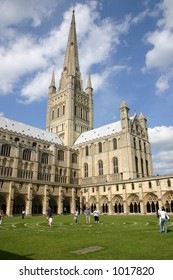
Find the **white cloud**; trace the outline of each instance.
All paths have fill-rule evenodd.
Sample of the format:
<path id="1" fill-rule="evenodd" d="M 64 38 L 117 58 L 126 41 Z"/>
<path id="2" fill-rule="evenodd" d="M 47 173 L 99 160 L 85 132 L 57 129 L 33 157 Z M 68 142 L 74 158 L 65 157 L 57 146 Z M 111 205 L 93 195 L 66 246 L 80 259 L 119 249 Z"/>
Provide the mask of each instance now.
<path id="1" fill-rule="evenodd" d="M 157 70 L 161 73 L 158 79 L 155 84 L 156 88 L 156 94 L 161 94 L 167 91 L 170 87 L 170 83 L 173 79 L 169 74 L 173 68 L 173 8 L 172 10 L 173 4 L 173 0 L 162 0 L 157 6 L 156 4 L 157 10 L 159 6 L 159 12 L 163 15 L 158 19 L 156 29 L 152 32 L 148 33 L 145 37 L 147 42 L 152 45 L 152 49 L 149 50 L 146 55 L 145 68 L 144 70 Z M 167 76 L 169 75 L 169 79 Z"/>
<path id="2" fill-rule="evenodd" d="M 150 140 L 152 144 L 162 146 L 164 145 L 164 150 L 167 147 L 171 147 L 169 148 L 173 149 L 173 140 L 172 142 L 173 136 L 173 126 L 168 127 L 164 126 L 160 126 L 160 127 L 149 128 L 149 132 Z"/>
<path id="3" fill-rule="evenodd" d="M 148 131 L 149 135 L 149 139 L 151 143 L 151 145 L 153 156 L 153 164 L 155 172 L 155 173 L 160 174 L 167 174 L 172 173 L 173 169 L 173 140 L 172 142 L 173 136 L 173 126 L 168 127 L 164 126 L 160 126 L 160 127 L 149 128 Z"/>
<path id="4" fill-rule="evenodd" d="M 43 37 L 39 38 L 31 33 L 29 34 L 18 34 L 13 40 L 9 39 L 4 46 L 0 48 L 0 59 L 1 63 L 0 70 L 1 81 L 0 88 L 0 94 L 7 94 L 13 91 L 21 80 L 25 78 L 20 93 L 22 102 L 30 103 L 36 100 L 39 100 L 47 96 L 47 90 L 50 82 L 51 76 L 50 74 L 49 81 L 46 86 L 45 81 L 48 81 L 48 69 L 56 70 L 55 74 L 59 74 L 62 69 L 64 53 L 66 46 L 70 23 L 72 14 L 72 10 L 70 8 L 64 15 L 64 19 L 60 26 L 53 29 L 46 35 Z M 96 1 L 92 1 L 85 4 L 76 4 L 75 9 L 78 40 L 81 72 L 84 79 L 92 66 L 105 63 L 111 52 L 116 51 L 121 35 L 128 31 L 129 25 L 130 17 L 125 17 L 124 21 L 117 23 L 114 22 L 108 18 L 101 20 L 99 14 L 98 9 L 99 3 Z M 32 9 L 34 2 L 33 0 L 30 4 L 30 8 L 29 12 L 19 16 L 19 19 L 12 17 L 12 22 L 16 23 L 31 19 L 33 20 Z M 101 75 L 104 81 L 111 75 L 111 71 L 103 67 Z M 47 7 L 44 0 L 42 9 L 39 14 L 36 8 L 36 13 L 40 19 L 39 23 L 44 15 L 45 10 Z M 98 81 L 99 73 L 94 73 L 96 86 L 95 91 L 99 88 Z M 9 8 L 11 1 L 7 2 L 4 9 Z M 10 20 L 6 19 L 6 24 L 10 25 Z M 13 5 L 9 9 L 16 11 Z M 50 4 L 55 5 L 55 1 L 51 1 Z M 18 0 L 17 6 L 22 2 Z M 121 71 L 127 67 L 122 66 Z M 49 8 L 52 12 L 52 6 Z M 115 72 L 115 66 L 113 66 L 114 70 Z M 45 88 L 42 87 L 44 83 Z M 43 77 L 45 78 L 43 82 Z"/>
<path id="5" fill-rule="evenodd" d="M 159 6 L 161 10 L 163 13 L 163 17 L 158 21 L 158 25 L 159 27 L 163 27 L 167 29 L 172 29 L 173 25 L 173 8 L 172 10 L 173 5 L 173 1 L 171 0 L 165 0 L 161 2 Z"/>
<path id="6" fill-rule="evenodd" d="M 31 81 L 24 86 L 21 92 L 21 97 L 18 101 L 25 104 L 30 103 L 36 100 L 40 100 L 45 97 L 47 97 L 48 91 L 46 93 L 45 89 L 47 89 L 50 84 L 51 70 L 50 72 L 50 68 L 46 73 L 46 71 L 42 72 L 38 72 L 37 74 L 32 81 Z"/>
<path id="7" fill-rule="evenodd" d="M 161 77 L 156 81 L 155 85 L 157 90 L 157 94 L 159 95 L 163 93 L 164 92 L 169 88 L 168 79 L 168 78 L 162 75 L 163 76 L 159 76 Z"/>
<path id="8" fill-rule="evenodd" d="M 1 29 L 1 33 L 5 27 L 5 29 L 15 25 L 21 24 L 24 21 L 30 21 L 33 26 L 36 27 L 41 24 L 42 19 L 45 17 L 49 17 L 53 12 L 55 8 L 59 3 L 61 1 L 55 0 L 24 0 L 26 1 L 21 0 L 17 0 L 13 1 L 9 0 L 0 0 L 1 12 L 0 23 Z"/>
<path id="9" fill-rule="evenodd" d="M 114 66 L 106 68 L 103 72 L 92 74 L 91 79 L 92 77 L 92 85 L 94 89 L 95 92 L 96 90 L 96 92 L 100 89 L 102 88 L 106 81 L 108 77 L 110 77 L 112 75 L 116 74 L 116 76 L 119 72 L 124 71 L 130 72 L 129 71 L 131 70 L 130 67 L 128 67 L 124 65 L 114 65 Z"/>
<path id="10" fill-rule="evenodd" d="M 173 35 L 172 31 L 168 30 L 164 30 L 160 31 L 161 30 L 156 30 L 155 32 L 148 34 L 147 39 L 148 42 L 153 45 L 153 47 L 146 55 L 146 65 L 147 69 L 158 68 L 162 70 L 166 69 L 173 64 Z"/>

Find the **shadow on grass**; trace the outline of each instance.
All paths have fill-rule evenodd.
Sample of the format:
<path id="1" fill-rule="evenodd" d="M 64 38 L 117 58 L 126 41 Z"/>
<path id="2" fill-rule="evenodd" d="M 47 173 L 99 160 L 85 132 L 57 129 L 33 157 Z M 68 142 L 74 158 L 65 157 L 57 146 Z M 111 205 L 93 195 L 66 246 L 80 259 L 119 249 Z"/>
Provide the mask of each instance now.
<path id="1" fill-rule="evenodd" d="M 23 256 L 9 252 L 1 250 L 0 250 L 0 260 L 31 260 L 33 259 L 28 256 L 30 255 L 25 255 Z"/>

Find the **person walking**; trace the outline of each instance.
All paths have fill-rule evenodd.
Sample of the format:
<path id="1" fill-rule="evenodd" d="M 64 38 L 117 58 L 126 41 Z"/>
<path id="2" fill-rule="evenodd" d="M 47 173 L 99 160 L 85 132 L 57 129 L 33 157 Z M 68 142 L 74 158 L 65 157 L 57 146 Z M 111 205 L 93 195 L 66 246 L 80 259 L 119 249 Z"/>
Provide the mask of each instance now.
<path id="1" fill-rule="evenodd" d="M 23 208 L 22 213 L 22 219 L 24 219 L 25 215 L 25 210 Z"/>
<path id="2" fill-rule="evenodd" d="M 158 214 L 160 218 L 159 217 L 160 223 L 160 233 L 162 233 L 163 231 L 163 227 L 164 229 L 165 234 L 166 232 L 167 234 L 167 221 L 169 218 L 169 217 L 165 210 L 164 205 L 163 207 L 162 205 L 161 210 L 158 210 Z"/>
<path id="3" fill-rule="evenodd" d="M 0 212 L 0 224 L 1 226 L 4 216 L 4 214 L 2 210 Z"/>
<path id="4" fill-rule="evenodd" d="M 52 209 L 49 207 L 48 206 L 47 213 L 47 218 L 48 224 L 51 228 L 53 219 L 52 216 Z"/>
<path id="5" fill-rule="evenodd" d="M 100 211 L 94 210 L 93 214 L 95 222 L 95 223 L 99 223 L 99 212 Z"/>
<path id="6" fill-rule="evenodd" d="M 86 223 L 89 223 L 90 225 L 90 208 L 87 208 L 84 212 L 84 213 L 86 216 Z"/>
<path id="7" fill-rule="evenodd" d="M 78 224 L 78 222 L 79 212 L 77 208 L 74 214 L 74 219 L 76 224 Z"/>

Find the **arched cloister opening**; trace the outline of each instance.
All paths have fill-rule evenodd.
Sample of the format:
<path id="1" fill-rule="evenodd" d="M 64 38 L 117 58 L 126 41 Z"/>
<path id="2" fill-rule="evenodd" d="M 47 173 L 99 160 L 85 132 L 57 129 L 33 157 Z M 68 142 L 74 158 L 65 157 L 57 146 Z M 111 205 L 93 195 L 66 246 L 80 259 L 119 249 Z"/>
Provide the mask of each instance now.
<path id="1" fill-rule="evenodd" d="M 100 205 L 102 213 L 106 213 L 105 214 L 109 212 L 108 202 L 108 198 L 105 196 L 103 197 L 102 197 L 100 201 Z"/>
<path id="2" fill-rule="evenodd" d="M 166 192 L 163 197 L 164 203 L 165 208 L 167 212 L 172 213 L 173 211 L 173 192 L 171 191 L 167 192 Z"/>
<path id="3" fill-rule="evenodd" d="M 37 196 L 35 196 L 32 201 L 32 214 L 34 215 L 38 215 L 43 214 L 43 207 L 41 198 Z"/>
<path id="4" fill-rule="evenodd" d="M 20 215 L 22 212 L 22 210 L 25 210 L 25 197 L 22 195 L 18 195 L 14 197 L 13 211 L 13 215 Z"/>
<path id="5" fill-rule="evenodd" d="M 113 204 L 114 212 L 117 213 L 124 213 L 124 209 L 123 200 L 121 196 L 115 196 L 113 199 Z"/>
<path id="6" fill-rule="evenodd" d="M 6 206 L 7 208 L 6 204 L 6 200 L 4 195 L 0 194 L 0 211 L 3 211 L 4 214 L 6 214 Z"/>
<path id="7" fill-rule="evenodd" d="M 59 213 L 58 212 L 58 206 L 55 198 L 54 197 L 50 197 L 49 204 L 50 208 L 52 209 L 52 213 L 55 214 Z"/>
<path id="8" fill-rule="evenodd" d="M 138 196 L 136 195 L 130 195 L 127 200 L 129 209 L 130 214 L 131 213 L 139 213 L 141 212 L 140 207 L 140 200 Z"/>
<path id="9" fill-rule="evenodd" d="M 71 212 L 70 202 L 70 198 L 68 197 L 64 197 L 63 202 L 63 214 L 70 214 L 71 213 L 70 210 Z"/>
<path id="10" fill-rule="evenodd" d="M 150 193 L 152 194 L 149 194 L 144 197 L 144 201 L 146 208 L 146 212 L 149 213 L 156 213 L 159 207 L 158 200 L 157 194 L 156 196 L 154 193 Z"/>
<path id="11" fill-rule="evenodd" d="M 90 209 L 92 214 L 94 211 L 95 209 L 96 211 L 96 198 L 95 197 L 91 197 L 89 201 Z"/>

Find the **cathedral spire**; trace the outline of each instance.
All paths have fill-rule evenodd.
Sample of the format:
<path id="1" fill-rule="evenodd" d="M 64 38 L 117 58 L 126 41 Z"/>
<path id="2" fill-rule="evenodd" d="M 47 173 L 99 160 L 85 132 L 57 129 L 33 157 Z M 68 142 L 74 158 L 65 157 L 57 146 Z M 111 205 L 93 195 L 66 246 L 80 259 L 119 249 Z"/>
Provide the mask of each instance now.
<path id="1" fill-rule="evenodd" d="M 55 87 L 55 75 L 53 70 L 52 75 L 52 77 L 50 87 Z"/>
<path id="2" fill-rule="evenodd" d="M 70 28 L 65 55 L 63 70 L 62 71 L 59 86 L 59 91 L 64 90 L 68 87 L 72 88 L 75 90 L 81 90 L 83 89 L 81 77 L 79 62 L 78 53 L 77 37 L 76 33 L 75 14 L 74 10 L 73 10 Z"/>
<path id="3" fill-rule="evenodd" d="M 75 11 L 73 10 L 72 18 L 71 23 L 68 39 L 67 45 L 64 62 L 64 71 L 67 71 L 68 75 L 71 75 L 76 76 L 76 72 L 79 72 L 80 67 L 79 66 L 78 52 L 77 37 L 76 32 L 75 15 Z"/>
<path id="4" fill-rule="evenodd" d="M 90 74 L 88 74 L 87 85 L 86 89 L 90 88 L 91 90 L 92 88 L 92 86 Z"/>

